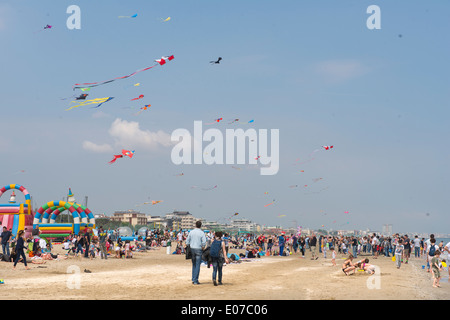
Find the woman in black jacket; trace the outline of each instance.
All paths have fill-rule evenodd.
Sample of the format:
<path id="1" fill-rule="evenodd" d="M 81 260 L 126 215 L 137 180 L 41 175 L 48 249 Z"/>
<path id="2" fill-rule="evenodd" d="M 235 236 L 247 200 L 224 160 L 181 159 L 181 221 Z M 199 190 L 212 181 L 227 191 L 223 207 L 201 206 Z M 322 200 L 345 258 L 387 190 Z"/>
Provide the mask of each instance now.
<path id="1" fill-rule="evenodd" d="M 13 269 L 15 270 L 16 265 L 20 259 L 21 255 L 22 256 L 25 267 L 28 271 L 30 269 L 27 265 L 26 257 L 24 251 L 25 247 L 26 249 L 25 242 L 25 235 L 24 230 L 20 230 L 17 237 L 16 248 L 15 246 L 16 256 L 16 260 L 15 258 Z"/>

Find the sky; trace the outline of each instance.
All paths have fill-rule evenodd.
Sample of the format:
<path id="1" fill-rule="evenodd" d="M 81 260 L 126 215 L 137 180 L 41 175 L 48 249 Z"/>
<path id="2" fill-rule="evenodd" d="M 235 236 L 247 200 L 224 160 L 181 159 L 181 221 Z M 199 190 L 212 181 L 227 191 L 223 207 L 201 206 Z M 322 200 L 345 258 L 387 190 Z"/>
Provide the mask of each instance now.
<path id="1" fill-rule="evenodd" d="M 226 222 L 238 211 L 238 216 L 268 226 L 361 230 L 381 230 L 383 224 L 392 224 L 394 232 L 407 231 L 449 233 L 449 149 L 447 145 L 450 89 L 449 44 L 448 39 L 450 3 L 442 1 L 287 1 L 252 0 L 240 1 L 95 1 L 73 0 L 48 1 L 16 0 L 0 2 L 0 85 L 2 96 L 0 111 L 0 185 L 19 184 L 26 187 L 37 206 L 66 197 L 70 188 L 80 204 L 88 195 L 88 207 L 94 213 L 111 215 L 116 210 L 138 210 L 149 215 L 163 215 L 178 209 L 210 221 Z M 203 129 L 279 129 L 279 169 L 276 175 L 261 175 L 258 165 L 238 165 L 239 170 L 228 164 L 173 164 L 171 153 L 176 143 L 170 140 L 172 133 L 181 127 L 193 133 L 194 121 L 203 121 Z M 74 96 L 83 92 L 73 89 L 74 84 L 97 82 L 127 75 L 155 64 L 154 59 L 174 54 L 174 60 L 130 77 L 92 88 L 87 99 L 115 97 L 100 107 L 82 106 L 67 111 Z M 67 7 L 77 5 L 80 9 L 80 29 L 69 29 Z M 380 9 L 380 29 L 369 29 L 367 7 L 377 5 Z M 136 150 L 133 158 L 118 159 L 113 165 L 107 163 L 123 149 Z M 151 108 L 135 115 L 144 104 L 151 104 Z M 163 200 L 156 205 L 139 205 L 152 200 Z M 9 200 L 9 191 L 0 200 L 4 204 Z M 219 57 L 223 57 L 220 64 L 210 64 Z M 222 122 L 210 125 L 216 118 L 224 118 Z M 332 150 L 322 149 L 323 145 L 334 145 Z M 144 99 L 130 101 L 143 93 Z M 136 14 L 137 18 L 118 18 Z"/>

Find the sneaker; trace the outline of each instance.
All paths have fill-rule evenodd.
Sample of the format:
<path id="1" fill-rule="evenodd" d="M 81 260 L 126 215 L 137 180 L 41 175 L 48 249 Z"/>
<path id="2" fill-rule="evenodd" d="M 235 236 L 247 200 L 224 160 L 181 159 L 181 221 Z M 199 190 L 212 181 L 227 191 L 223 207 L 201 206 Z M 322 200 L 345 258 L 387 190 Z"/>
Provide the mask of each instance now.
<path id="1" fill-rule="evenodd" d="M 218 285 L 216 281 L 214 279 L 213 282 L 214 286 L 217 286 Z"/>
<path id="2" fill-rule="evenodd" d="M 223 283 L 222 282 L 218 282 L 218 285 L 223 285 Z"/>

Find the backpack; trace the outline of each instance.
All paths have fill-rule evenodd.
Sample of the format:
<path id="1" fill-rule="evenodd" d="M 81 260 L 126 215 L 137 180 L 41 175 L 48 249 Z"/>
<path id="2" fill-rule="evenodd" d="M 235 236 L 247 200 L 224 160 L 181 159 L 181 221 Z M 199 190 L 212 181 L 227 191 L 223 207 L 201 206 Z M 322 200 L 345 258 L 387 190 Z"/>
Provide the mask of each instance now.
<path id="1" fill-rule="evenodd" d="M 435 245 L 434 245 L 430 247 L 429 254 L 430 256 L 434 256 L 435 254 L 436 248 L 435 250 Z"/>
<path id="2" fill-rule="evenodd" d="M 210 248 L 210 256 L 214 258 L 218 258 L 219 257 L 222 241 L 216 240 L 214 240 Z"/>

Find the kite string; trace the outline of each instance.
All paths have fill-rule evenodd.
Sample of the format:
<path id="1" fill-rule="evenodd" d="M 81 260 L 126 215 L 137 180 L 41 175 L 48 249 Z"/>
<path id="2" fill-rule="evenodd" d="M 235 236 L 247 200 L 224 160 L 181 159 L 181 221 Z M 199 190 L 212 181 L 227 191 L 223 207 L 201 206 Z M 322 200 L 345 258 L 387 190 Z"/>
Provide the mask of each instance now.
<path id="1" fill-rule="evenodd" d="M 135 75 L 140 72 L 148 70 L 160 64 L 158 63 L 157 63 L 152 66 L 138 70 L 134 72 L 129 75 L 124 76 L 115 78 L 112 79 L 99 82 L 89 83 L 78 83 L 74 85 L 73 90 L 78 89 L 84 87 L 93 87 L 108 83 L 113 81 L 127 78 L 131 77 Z"/>

